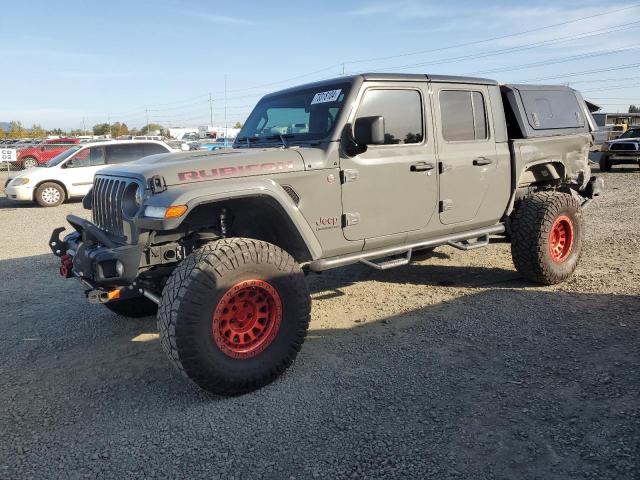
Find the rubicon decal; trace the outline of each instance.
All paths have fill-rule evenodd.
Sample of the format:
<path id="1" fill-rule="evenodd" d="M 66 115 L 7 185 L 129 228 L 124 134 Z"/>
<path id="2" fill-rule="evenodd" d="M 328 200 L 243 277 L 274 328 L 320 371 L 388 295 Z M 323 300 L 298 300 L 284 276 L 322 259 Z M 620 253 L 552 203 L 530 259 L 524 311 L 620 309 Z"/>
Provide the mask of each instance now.
<path id="1" fill-rule="evenodd" d="M 294 169 L 294 164 L 291 160 L 286 162 L 272 162 L 259 164 L 239 165 L 193 171 L 180 172 L 177 174 L 180 181 L 196 180 L 214 178 L 220 178 L 243 175 L 260 174 L 289 170 Z"/>

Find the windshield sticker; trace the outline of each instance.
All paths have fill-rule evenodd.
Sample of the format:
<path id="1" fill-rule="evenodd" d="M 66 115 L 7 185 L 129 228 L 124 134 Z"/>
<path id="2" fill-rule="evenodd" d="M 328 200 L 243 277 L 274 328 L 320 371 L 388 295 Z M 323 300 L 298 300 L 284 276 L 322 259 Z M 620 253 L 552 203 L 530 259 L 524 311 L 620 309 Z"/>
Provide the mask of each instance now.
<path id="1" fill-rule="evenodd" d="M 322 103 L 327 103 L 336 101 L 340 95 L 342 89 L 337 89 L 329 91 L 316 93 L 311 102 L 311 105 Z"/>

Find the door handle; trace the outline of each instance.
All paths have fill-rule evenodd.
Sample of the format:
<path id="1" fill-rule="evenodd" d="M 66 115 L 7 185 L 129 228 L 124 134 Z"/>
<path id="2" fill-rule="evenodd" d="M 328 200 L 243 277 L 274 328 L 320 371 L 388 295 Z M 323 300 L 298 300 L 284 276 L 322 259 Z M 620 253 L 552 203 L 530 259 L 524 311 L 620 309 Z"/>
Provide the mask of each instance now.
<path id="1" fill-rule="evenodd" d="M 410 166 L 410 171 L 413 172 L 422 172 L 431 170 L 435 168 L 435 165 L 431 163 L 423 162 L 419 162 L 421 163 L 417 163 Z"/>
<path id="2" fill-rule="evenodd" d="M 483 166 L 488 165 L 493 163 L 493 160 L 485 157 L 479 157 L 473 160 L 473 165 L 476 166 Z"/>

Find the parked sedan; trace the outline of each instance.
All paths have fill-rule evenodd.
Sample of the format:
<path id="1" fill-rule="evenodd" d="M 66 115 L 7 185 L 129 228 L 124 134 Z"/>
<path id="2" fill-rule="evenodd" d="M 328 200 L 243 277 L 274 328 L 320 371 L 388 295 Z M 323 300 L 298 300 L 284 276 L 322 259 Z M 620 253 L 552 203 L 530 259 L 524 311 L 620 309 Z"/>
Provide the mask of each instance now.
<path id="1" fill-rule="evenodd" d="M 43 167 L 37 167 L 23 172 L 8 180 L 4 190 L 9 200 L 24 201 L 34 201 L 44 207 L 53 207 L 62 204 L 67 198 L 76 197 L 83 197 L 90 190 L 96 172 L 107 165 L 133 161 L 151 155 L 178 151 L 161 142 L 155 141 L 109 141 L 73 146 L 60 153 L 52 159 Z"/>

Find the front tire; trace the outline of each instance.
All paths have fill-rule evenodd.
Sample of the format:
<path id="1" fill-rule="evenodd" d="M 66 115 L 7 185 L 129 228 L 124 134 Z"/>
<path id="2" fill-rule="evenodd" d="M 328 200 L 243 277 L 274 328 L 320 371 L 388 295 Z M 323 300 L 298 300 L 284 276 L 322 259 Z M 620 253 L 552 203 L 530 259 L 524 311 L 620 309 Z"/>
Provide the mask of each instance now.
<path id="1" fill-rule="evenodd" d="M 540 192 L 524 198 L 517 207 L 511 222 L 511 249 L 513 262 L 519 273 L 528 280 L 546 285 L 561 283 L 569 278 L 575 271 L 582 251 L 583 233 L 583 223 L 581 207 L 578 201 L 569 194 L 557 192 Z"/>
<path id="2" fill-rule="evenodd" d="M 195 251 L 175 268 L 164 289 L 158 316 L 158 327 L 163 348 L 176 367 L 199 387 L 216 394 L 236 395 L 252 391 L 270 383 L 290 366 L 304 342 L 310 318 L 310 295 L 302 271 L 294 259 L 279 247 L 265 242 L 242 238 L 231 238 L 212 242 Z"/>
<path id="3" fill-rule="evenodd" d="M 45 182 L 36 189 L 34 196 L 34 200 L 42 207 L 56 207 L 63 203 L 66 197 L 65 192 L 61 185 L 53 182 Z"/>
<path id="4" fill-rule="evenodd" d="M 156 315 L 158 308 L 157 304 L 145 297 L 137 297 L 123 300 L 116 300 L 105 303 L 105 307 L 111 311 L 121 316 L 131 318 L 142 318 L 147 316 Z"/>
<path id="5" fill-rule="evenodd" d="M 607 172 L 611 171 L 612 167 L 612 162 L 609 157 L 608 155 L 603 155 L 599 160 L 599 167 L 601 172 Z"/>

